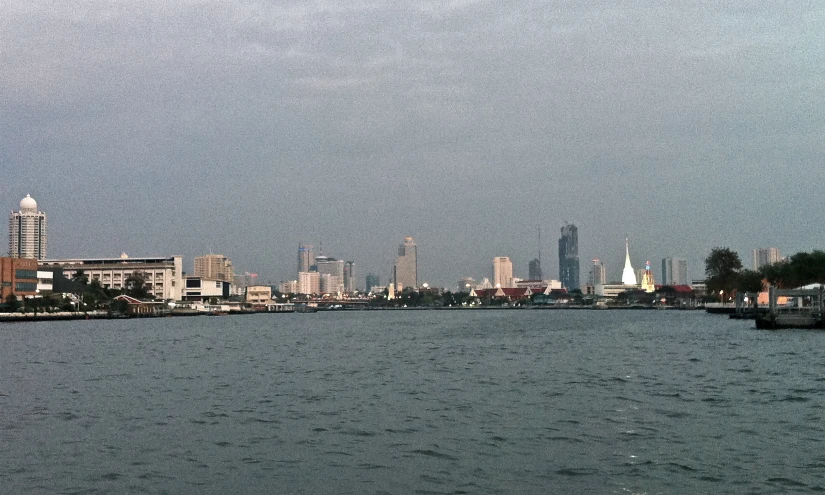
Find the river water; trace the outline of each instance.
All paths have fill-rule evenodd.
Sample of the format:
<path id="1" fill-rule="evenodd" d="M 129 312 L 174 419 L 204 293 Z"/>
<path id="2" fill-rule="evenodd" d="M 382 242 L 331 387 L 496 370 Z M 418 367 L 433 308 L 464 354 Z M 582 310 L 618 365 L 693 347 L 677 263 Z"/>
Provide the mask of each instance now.
<path id="1" fill-rule="evenodd" d="M 751 321 L 734 321 L 700 312 L 658 311 L 392 311 L 0 324 L 0 493 L 768 493 L 825 490 L 825 421 L 825 333 L 812 331 L 757 331 Z"/>

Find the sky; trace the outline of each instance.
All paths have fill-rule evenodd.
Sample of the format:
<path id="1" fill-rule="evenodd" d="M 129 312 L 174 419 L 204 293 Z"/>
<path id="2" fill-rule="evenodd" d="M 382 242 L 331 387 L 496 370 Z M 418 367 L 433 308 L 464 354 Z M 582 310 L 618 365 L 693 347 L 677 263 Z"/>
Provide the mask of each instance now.
<path id="1" fill-rule="evenodd" d="M 703 258 L 717 245 L 738 251 L 747 267 L 753 248 L 775 246 L 785 255 L 825 248 L 822 232 L 825 191 L 825 3 L 817 1 L 644 1 L 626 0 L 396 1 L 38 0 L 4 0 L 0 8 L 0 204 L 10 212 L 30 193 L 49 216 L 49 258 L 183 255 L 190 270 L 194 256 L 211 252 L 230 256 L 237 272 L 250 271 L 271 282 L 295 278 L 297 243 L 323 244 L 324 255 L 355 261 L 360 283 L 369 271 L 387 281 L 398 246 L 408 234 L 418 243 L 419 282 L 452 287 L 461 276 L 490 277 L 493 256 L 510 256 L 516 276 L 527 277 L 527 262 L 537 256 L 540 227 L 544 276 L 558 278 L 557 241 L 565 221 L 578 226 L 583 282 L 593 257 L 604 260 L 611 281 L 620 277 L 627 234 L 634 268 L 650 260 L 657 275 L 664 257 L 686 257 L 692 279 L 703 276 Z"/>

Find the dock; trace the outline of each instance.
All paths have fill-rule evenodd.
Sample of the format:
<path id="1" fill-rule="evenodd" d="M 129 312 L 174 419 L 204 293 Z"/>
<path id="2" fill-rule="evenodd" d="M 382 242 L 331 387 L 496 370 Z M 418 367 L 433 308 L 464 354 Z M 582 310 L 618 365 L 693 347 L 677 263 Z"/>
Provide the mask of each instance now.
<path id="1" fill-rule="evenodd" d="M 769 304 L 767 314 L 756 318 L 756 327 L 760 329 L 825 329 L 825 313 L 823 313 L 823 305 L 825 294 L 825 288 L 821 284 L 818 288 L 808 289 L 779 289 L 772 286 L 769 290 Z M 780 298 L 784 300 L 784 304 L 779 304 Z"/>

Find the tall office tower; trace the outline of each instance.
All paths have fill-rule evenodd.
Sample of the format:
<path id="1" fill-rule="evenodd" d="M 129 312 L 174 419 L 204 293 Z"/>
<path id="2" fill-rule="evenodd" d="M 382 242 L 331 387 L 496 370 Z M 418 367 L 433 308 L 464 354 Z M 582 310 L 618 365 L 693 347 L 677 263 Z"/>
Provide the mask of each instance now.
<path id="1" fill-rule="evenodd" d="M 636 275 L 632 266 L 629 255 L 629 241 L 626 237 L 626 256 L 625 265 L 623 269 L 622 278 L 622 285 L 631 285 L 635 286 L 637 284 L 637 280 Z"/>
<path id="2" fill-rule="evenodd" d="M 759 271 L 764 266 L 770 265 L 778 262 L 782 259 L 778 248 L 773 247 L 769 248 L 753 249 L 753 271 Z M 21 210 L 22 208 L 22 201 L 21 203 Z"/>
<path id="3" fill-rule="evenodd" d="M 559 247 L 559 278 L 563 286 L 569 290 L 575 290 L 580 289 L 580 270 L 578 252 L 578 244 L 577 227 L 572 224 L 566 224 L 561 229 L 561 236 L 558 243 Z"/>
<path id="4" fill-rule="evenodd" d="M 593 265 L 590 276 L 590 284 L 594 287 L 598 285 L 604 285 L 607 283 L 606 274 L 606 268 L 603 262 L 598 259 L 593 259 Z"/>
<path id="5" fill-rule="evenodd" d="M 688 285 L 687 262 L 685 259 L 677 258 L 664 258 L 662 261 L 662 283 L 669 286 L 680 285 Z"/>
<path id="6" fill-rule="evenodd" d="M 502 288 L 512 287 L 513 283 L 513 272 L 512 263 L 509 257 L 495 257 L 493 260 L 493 285 L 497 287 L 504 287 Z"/>
<path id="7" fill-rule="evenodd" d="M 231 260 L 222 254 L 211 254 L 200 256 L 194 258 L 194 276 L 208 279 L 225 281 L 230 282 L 234 282 L 234 272 Z"/>
<path id="8" fill-rule="evenodd" d="M 19 204 L 19 211 L 11 213 L 9 221 L 9 256 L 15 258 L 25 258 L 44 259 L 47 255 L 47 235 L 46 231 L 47 223 L 46 213 L 38 211 L 37 202 L 28 194 Z"/>
<path id="9" fill-rule="evenodd" d="M 537 257 L 528 263 L 528 280 L 542 280 L 543 278 L 542 270 L 541 268 L 540 261 Z"/>
<path id="10" fill-rule="evenodd" d="M 372 287 L 380 285 L 380 281 L 379 276 L 371 273 L 366 276 L 365 285 L 365 289 L 367 293 L 371 292 Z"/>
<path id="11" fill-rule="evenodd" d="M 320 274 L 328 274 L 331 278 L 328 285 L 323 287 L 325 293 L 331 293 L 344 292 L 344 261 L 321 255 L 315 257 L 315 261 L 316 271 Z"/>
<path id="12" fill-rule="evenodd" d="M 298 247 L 297 260 L 297 272 L 309 272 L 314 261 L 314 255 L 313 246 L 308 244 L 299 243 Z"/>
<path id="13" fill-rule="evenodd" d="M 394 283 L 398 292 L 408 287 L 413 288 L 417 288 L 417 247 L 412 236 L 406 236 L 403 242 L 398 249 L 398 255 L 395 262 L 394 269 Z"/>
<path id="14" fill-rule="evenodd" d="M 320 274 L 317 272 L 298 272 L 298 293 L 307 295 L 320 293 Z"/>
<path id="15" fill-rule="evenodd" d="M 356 291 L 355 272 L 355 263 L 352 261 L 346 261 L 344 264 L 343 279 L 344 277 L 344 290 L 348 293 L 352 293 Z"/>

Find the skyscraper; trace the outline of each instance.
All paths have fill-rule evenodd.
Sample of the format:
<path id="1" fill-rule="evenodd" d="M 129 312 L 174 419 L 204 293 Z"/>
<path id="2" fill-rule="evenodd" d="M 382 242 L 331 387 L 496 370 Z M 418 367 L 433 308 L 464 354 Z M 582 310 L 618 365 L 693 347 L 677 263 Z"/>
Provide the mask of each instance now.
<path id="1" fill-rule="evenodd" d="M 371 273 L 366 276 L 365 284 L 366 284 L 365 288 L 366 292 L 371 292 L 372 286 L 380 286 L 380 281 L 379 276 Z"/>
<path id="2" fill-rule="evenodd" d="M 327 282 L 321 282 L 321 290 L 326 293 L 333 293 L 344 292 L 344 261 L 321 255 L 315 257 L 316 271 L 323 276 L 325 274 L 331 276 Z"/>
<path id="3" fill-rule="evenodd" d="M 753 271 L 759 271 L 764 266 L 770 265 L 778 262 L 782 259 L 778 248 L 773 247 L 769 248 L 753 249 Z M 22 208 L 22 201 L 21 203 L 21 210 Z"/>
<path id="4" fill-rule="evenodd" d="M 606 268 L 603 262 L 598 259 L 593 259 L 593 265 L 590 276 L 590 283 L 594 288 L 598 285 L 602 285 L 606 284 Z"/>
<path id="5" fill-rule="evenodd" d="M 417 279 L 417 247 L 412 236 L 406 236 L 403 242 L 398 249 L 398 255 L 395 262 L 394 269 L 394 284 L 397 290 L 400 291 L 407 287 L 414 288 L 418 288 Z"/>
<path id="6" fill-rule="evenodd" d="M 348 293 L 352 293 L 356 291 L 355 272 L 355 263 L 352 261 L 346 261 L 344 264 L 344 290 Z"/>
<path id="7" fill-rule="evenodd" d="M 297 260 L 297 272 L 309 272 L 314 261 L 314 255 L 313 246 L 308 244 L 299 243 L 298 247 Z"/>
<path id="8" fill-rule="evenodd" d="M 563 286 L 569 290 L 575 290 L 580 289 L 580 270 L 578 252 L 578 246 L 577 227 L 572 224 L 566 224 L 561 229 L 561 236 L 559 240 L 559 278 Z"/>
<path id="9" fill-rule="evenodd" d="M 540 261 L 537 257 L 528 263 L 528 280 L 542 280 L 543 278 L 542 270 L 541 268 Z"/>
<path id="10" fill-rule="evenodd" d="M 513 283 L 513 274 L 512 263 L 509 257 L 495 257 L 493 260 L 493 282 L 494 286 L 507 288 L 508 287 L 512 287 Z"/>
<path id="11" fill-rule="evenodd" d="M 19 204 L 19 211 L 11 213 L 9 221 L 9 257 L 24 258 L 45 259 L 47 255 L 47 236 L 46 231 L 47 221 L 45 212 L 39 212 L 36 201 L 28 194 Z"/>
<path id="12" fill-rule="evenodd" d="M 665 285 L 687 285 L 689 282 L 687 271 L 687 262 L 685 259 L 677 258 L 664 258 L 662 261 L 662 283 Z"/>
<path id="13" fill-rule="evenodd" d="M 215 280 L 234 282 L 234 272 L 231 260 L 222 254 L 211 254 L 200 256 L 194 258 L 194 276 Z"/>

